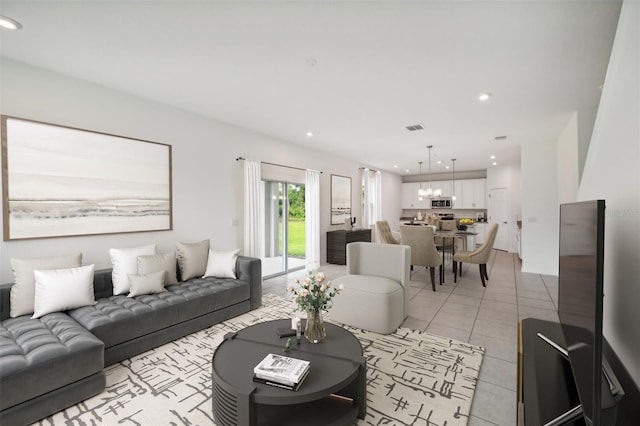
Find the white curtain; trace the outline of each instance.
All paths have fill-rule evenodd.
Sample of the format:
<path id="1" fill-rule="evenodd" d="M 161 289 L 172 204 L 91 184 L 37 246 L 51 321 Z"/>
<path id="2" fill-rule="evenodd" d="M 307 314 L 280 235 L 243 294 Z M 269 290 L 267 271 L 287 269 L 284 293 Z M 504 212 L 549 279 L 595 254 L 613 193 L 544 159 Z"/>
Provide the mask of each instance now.
<path id="1" fill-rule="evenodd" d="M 261 162 L 252 160 L 244 160 L 244 255 L 259 258 L 264 258 L 264 196 L 261 178 Z"/>
<path id="2" fill-rule="evenodd" d="M 312 271 L 318 269 L 320 265 L 320 172 L 316 171 L 307 170 L 305 174 L 305 235 L 306 233 L 305 245 L 306 267 L 307 271 Z"/>
<path id="3" fill-rule="evenodd" d="M 363 213 L 362 228 L 369 228 L 382 218 L 381 191 L 381 173 L 377 171 L 373 171 L 367 168 L 362 169 L 363 201 Z"/>
<path id="4" fill-rule="evenodd" d="M 373 178 L 374 182 L 372 214 L 372 224 L 374 224 L 378 221 L 382 220 L 382 191 L 381 172 L 375 170 Z"/>

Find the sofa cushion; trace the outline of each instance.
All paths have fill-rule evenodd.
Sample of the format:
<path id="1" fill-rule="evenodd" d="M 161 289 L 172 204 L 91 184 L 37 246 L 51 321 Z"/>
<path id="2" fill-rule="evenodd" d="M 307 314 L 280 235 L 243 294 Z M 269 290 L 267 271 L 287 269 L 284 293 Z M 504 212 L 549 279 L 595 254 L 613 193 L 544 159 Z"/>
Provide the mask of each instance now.
<path id="1" fill-rule="evenodd" d="M 152 255 L 156 254 L 156 245 L 153 244 L 145 246 L 121 249 L 110 249 L 109 252 L 112 263 L 112 273 L 113 295 L 129 293 L 129 285 L 128 274 L 137 274 L 138 270 L 137 257 L 144 255 Z"/>
<path id="2" fill-rule="evenodd" d="M 38 318 L 49 313 L 62 311 L 83 306 L 95 304 L 93 285 L 94 269 L 94 265 L 65 269 L 45 270 L 37 270 L 33 272 L 36 280 L 35 291 L 34 313 L 32 318 Z"/>
<path id="3" fill-rule="evenodd" d="M 10 311 L 10 317 L 16 317 L 34 312 L 35 285 L 34 270 L 55 269 L 77 267 L 81 266 L 82 262 L 82 253 L 55 257 L 39 258 L 11 259 L 11 263 L 14 275 L 14 284 L 11 288 L 10 293 L 11 302 Z"/>
<path id="4" fill-rule="evenodd" d="M 2 365 L 0 376 L 2 387 L 0 394 L 0 406 L 5 409 L 80 380 L 91 375 L 102 371 L 104 364 L 104 344 L 65 313 L 52 313 L 37 319 L 32 319 L 26 315 L 5 320 L 0 323 L 0 361 Z"/>
<path id="5" fill-rule="evenodd" d="M 382 334 L 387 334 L 395 331 L 402 323 L 406 316 L 404 312 L 404 290 L 398 282 L 385 277 L 358 275 L 348 275 L 335 279 L 335 283 L 344 284 L 344 290 L 333 301 L 333 306 L 329 312 L 329 318 L 335 321 Z"/>
<path id="6" fill-rule="evenodd" d="M 241 280 L 223 279 L 209 277 L 193 279 L 179 284 L 167 286 L 165 292 L 131 298 L 121 295 L 113 296 L 97 300 L 96 305 L 83 307 L 69 311 L 69 315 L 101 339 L 107 348 L 148 334 L 250 299 L 250 283 Z"/>
<path id="7" fill-rule="evenodd" d="M 235 269 L 240 248 L 235 250 L 221 251 L 209 250 L 207 265 L 204 277 L 237 278 Z"/>
<path id="8" fill-rule="evenodd" d="M 181 280 L 184 281 L 194 278 L 203 276 L 206 270 L 208 255 L 210 244 L 210 240 L 205 240 L 195 243 L 177 243 L 177 260 L 180 270 Z"/>
<path id="9" fill-rule="evenodd" d="M 176 272 L 176 253 L 172 253 L 138 256 L 137 259 L 137 274 L 144 275 L 160 271 L 165 271 L 164 283 L 165 285 L 178 284 Z"/>
<path id="10" fill-rule="evenodd" d="M 161 293 L 165 291 L 164 285 L 165 271 L 161 269 L 161 271 L 154 272 L 147 274 L 135 275 L 129 274 L 130 290 L 128 297 L 133 297 L 141 295 Z"/>

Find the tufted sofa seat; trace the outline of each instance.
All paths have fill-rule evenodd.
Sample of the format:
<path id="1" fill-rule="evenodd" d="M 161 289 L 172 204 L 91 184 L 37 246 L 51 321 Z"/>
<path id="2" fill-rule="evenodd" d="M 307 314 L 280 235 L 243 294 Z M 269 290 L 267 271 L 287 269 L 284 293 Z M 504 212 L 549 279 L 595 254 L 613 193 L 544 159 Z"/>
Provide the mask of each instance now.
<path id="1" fill-rule="evenodd" d="M 105 365 L 110 365 L 131 355 L 125 348 L 135 342 L 136 346 L 145 345 L 144 336 L 153 336 L 155 332 L 176 327 L 195 318 L 217 313 L 221 318 L 230 316 L 220 314 L 231 309 L 233 317 L 249 310 L 250 287 L 248 282 L 208 277 L 193 279 L 178 285 L 166 286 L 166 292 L 132 298 L 122 295 L 111 296 L 99 299 L 95 305 L 78 308 L 67 312 L 71 317 L 105 343 Z M 147 350 L 158 345 L 157 339 L 149 338 Z"/>
<path id="2" fill-rule="evenodd" d="M 104 343 L 64 313 L 52 313 L 35 320 L 26 315 L 5 320 L 0 324 L 0 357 L 2 364 L 0 371 L 0 379 L 2 386 L 0 397 L 3 424 L 19 424 L 24 407 L 16 408 L 18 404 L 31 400 L 28 406 L 30 412 L 38 418 L 50 414 L 46 409 L 42 410 L 40 402 L 74 404 L 101 392 L 105 386 L 105 376 L 103 372 L 103 359 Z M 73 384 L 73 391 L 60 393 L 60 389 Z"/>

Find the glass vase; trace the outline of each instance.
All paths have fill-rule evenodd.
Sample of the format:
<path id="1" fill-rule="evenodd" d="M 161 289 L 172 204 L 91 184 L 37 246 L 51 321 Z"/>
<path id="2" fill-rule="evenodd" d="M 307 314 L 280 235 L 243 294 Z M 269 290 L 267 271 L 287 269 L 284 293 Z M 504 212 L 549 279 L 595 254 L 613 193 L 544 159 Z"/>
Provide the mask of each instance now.
<path id="1" fill-rule="evenodd" d="M 308 341 L 312 343 L 319 343 L 326 337 L 326 333 L 321 311 L 319 310 L 311 310 L 307 312 L 307 320 L 305 330 L 305 336 Z"/>

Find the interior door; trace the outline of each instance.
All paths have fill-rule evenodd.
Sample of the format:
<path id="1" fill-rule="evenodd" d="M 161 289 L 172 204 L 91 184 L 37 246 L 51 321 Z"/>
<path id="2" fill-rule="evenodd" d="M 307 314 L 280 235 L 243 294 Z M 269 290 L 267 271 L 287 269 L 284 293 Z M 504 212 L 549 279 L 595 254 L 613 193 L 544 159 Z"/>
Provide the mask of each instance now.
<path id="1" fill-rule="evenodd" d="M 491 188 L 489 195 L 488 218 L 490 223 L 497 223 L 499 226 L 497 235 L 495 240 L 494 247 L 496 249 L 508 251 L 509 219 L 509 192 L 508 188 Z"/>

